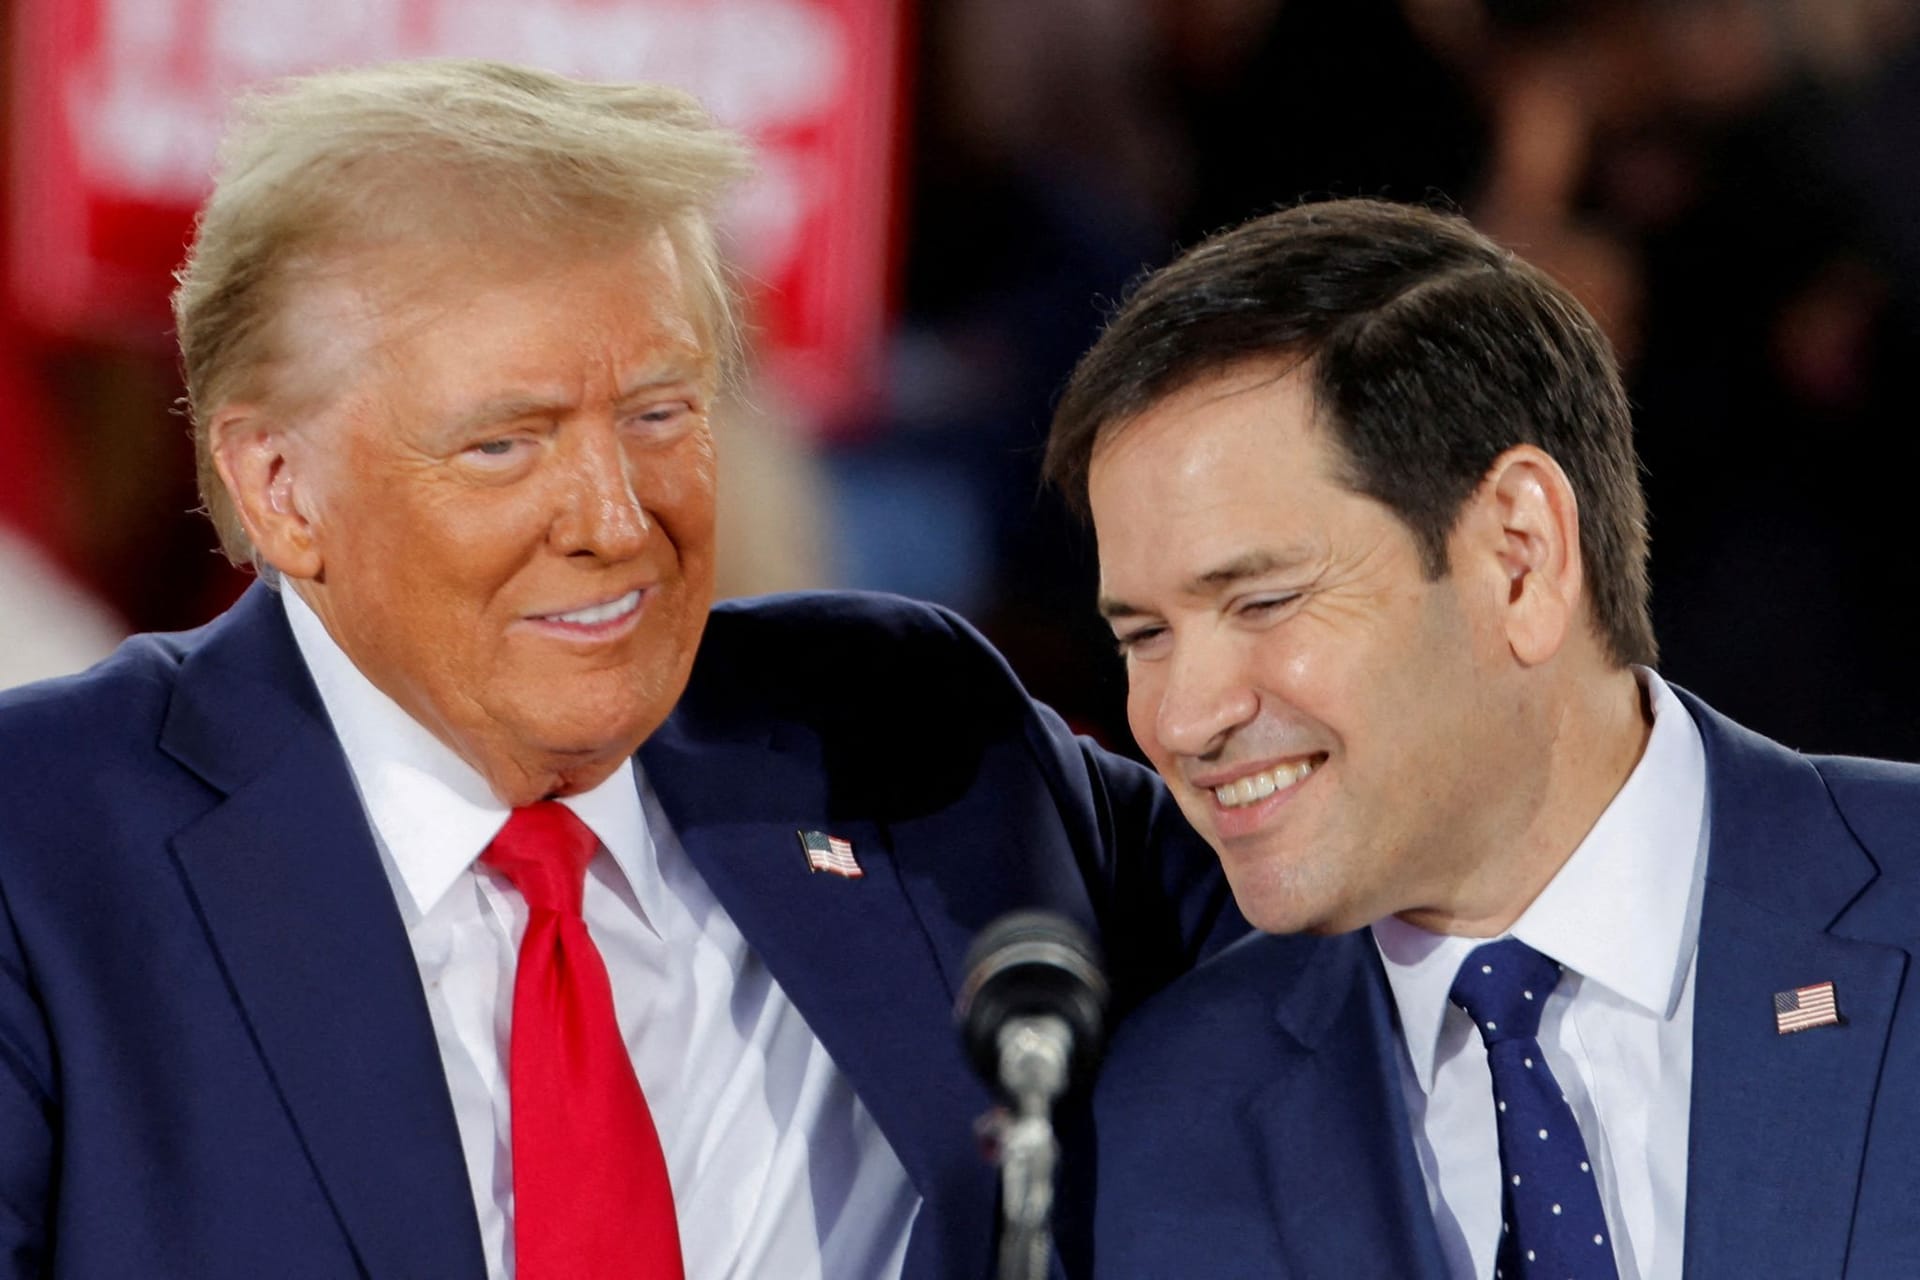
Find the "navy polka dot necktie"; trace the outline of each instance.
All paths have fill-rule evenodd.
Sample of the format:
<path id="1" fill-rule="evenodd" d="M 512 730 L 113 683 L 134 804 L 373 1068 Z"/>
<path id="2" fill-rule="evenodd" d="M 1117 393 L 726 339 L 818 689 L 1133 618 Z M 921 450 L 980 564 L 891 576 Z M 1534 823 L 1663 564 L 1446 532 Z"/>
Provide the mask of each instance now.
<path id="1" fill-rule="evenodd" d="M 1472 1018 L 1486 1045 L 1496 1107 L 1503 1196 L 1503 1226 L 1496 1266 L 1498 1280 L 1618 1280 L 1612 1245 L 1588 1155 L 1571 1110 L 1544 1059 L 1537 1036 L 1543 1005 L 1561 977 L 1560 965 L 1517 940 L 1509 938 L 1477 947 L 1460 967 L 1450 999 Z"/>

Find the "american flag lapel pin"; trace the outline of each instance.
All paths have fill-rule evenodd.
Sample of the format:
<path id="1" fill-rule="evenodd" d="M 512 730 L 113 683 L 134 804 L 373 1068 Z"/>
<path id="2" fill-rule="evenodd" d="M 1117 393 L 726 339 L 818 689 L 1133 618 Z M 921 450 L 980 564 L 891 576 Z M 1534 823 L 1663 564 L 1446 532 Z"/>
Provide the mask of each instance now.
<path id="1" fill-rule="evenodd" d="M 811 873 L 825 872 L 851 879 L 863 878 L 864 872 L 855 857 L 850 841 L 821 831 L 797 831 Z"/>
<path id="2" fill-rule="evenodd" d="M 1777 993 L 1773 997 L 1777 1033 L 1783 1035 L 1823 1026 L 1842 1025 L 1842 1020 L 1838 1010 L 1834 984 L 1830 980 L 1815 984 Z"/>

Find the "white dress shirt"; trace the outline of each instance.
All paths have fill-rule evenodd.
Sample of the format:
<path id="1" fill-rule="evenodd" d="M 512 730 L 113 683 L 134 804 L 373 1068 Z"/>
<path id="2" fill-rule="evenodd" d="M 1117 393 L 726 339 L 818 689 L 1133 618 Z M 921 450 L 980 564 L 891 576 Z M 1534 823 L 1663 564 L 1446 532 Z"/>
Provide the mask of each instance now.
<path id="1" fill-rule="evenodd" d="M 1682 1272 L 1695 961 L 1708 838 L 1705 756 L 1699 732 L 1679 699 L 1654 672 L 1636 667 L 1655 719 L 1645 752 L 1623 786 L 1567 862 L 1508 932 L 1565 967 L 1563 979 L 1543 1009 L 1539 1038 L 1548 1065 L 1564 1091 L 1590 1153 L 1622 1280 L 1677 1280 Z M 1493 1274 L 1502 1214 L 1496 1120 L 1485 1046 L 1470 1019 L 1447 998 L 1460 962 L 1486 939 L 1434 935 L 1390 918 L 1372 926 L 1403 1028 L 1402 1086 L 1442 1248 L 1455 1280 L 1483 1280 Z"/>
<path id="2" fill-rule="evenodd" d="M 844 1076 L 690 863 L 636 764 L 590 791 L 562 800 L 601 840 L 587 873 L 583 916 L 609 970 L 617 1017 L 664 1148 L 689 1280 L 898 1278 L 920 1200 L 892 1149 Z M 507 1059 L 516 955 L 528 912 L 509 882 L 475 862 L 509 815 L 479 774 L 369 682 L 332 640 L 312 610 L 291 589 L 281 592 L 294 634 L 345 752 L 415 954 L 450 1091 L 492 1280 L 513 1277 L 511 1164 Z"/>

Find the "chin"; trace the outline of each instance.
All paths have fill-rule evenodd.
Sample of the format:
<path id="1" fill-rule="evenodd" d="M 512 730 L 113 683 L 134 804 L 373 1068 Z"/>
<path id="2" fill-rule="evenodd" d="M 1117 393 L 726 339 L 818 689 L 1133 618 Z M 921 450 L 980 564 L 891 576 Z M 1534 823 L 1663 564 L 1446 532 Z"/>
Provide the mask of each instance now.
<path id="1" fill-rule="evenodd" d="M 531 759 L 541 757 L 578 764 L 596 758 L 616 759 L 630 754 L 665 715 L 656 715 L 653 699 L 635 699 L 633 687 L 611 685 L 605 681 L 549 680 L 521 682 L 481 708 L 498 731 L 500 748 Z"/>
<path id="2" fill-rule="evenodd" d="M 672 671 L 679 679 L 665 679 L 673 658 L 649 663 L 626 661 L 595 670 L 569 672 L 550 670 L 538 674 L 545 678 L 529 679 L 512 689 L 513 721 L 521 727 L 525 740 L 567 752 L 612 749 L 624 743 L 629 753 L 667 717 L 684 688 L 685 672 Z"/>
<path id="3" fill-rule="evenodd" d="M 549 714 L 529 726 L 521 738 L 541 751 L 560 760 L 584 764 L 598 760 L 612 762 L 631 756 L 656 726 L 659 720 L 650 717 L 627 715 L 613 718 L 589 715 L 556 717 Z"/>
<path id="4" fill-rule="evenodd" d="M 1324 936 L 1348 932 L 1372 921 L 1355 918 L 1354 905 L 1314 895 L 1298 873 L 1286 868 L 1263 867 L 1238 875 L 1229 867 L 1228 880 L 1241 914 L 1261 932 L 1276 934 L 1310 934 Z"/>
<path id="5" fill-rule="evenodd" d="M 1241 905 L 1242 914 L 1259 931 L 1271 934 L 1302 934 L 1318 936 L 1330 936 L 1348 932 L 1364 926 L 1368 921 L 1349 921 L 1309 909 L 1304 909 L 1297 902 L 1273 905 Z"/>

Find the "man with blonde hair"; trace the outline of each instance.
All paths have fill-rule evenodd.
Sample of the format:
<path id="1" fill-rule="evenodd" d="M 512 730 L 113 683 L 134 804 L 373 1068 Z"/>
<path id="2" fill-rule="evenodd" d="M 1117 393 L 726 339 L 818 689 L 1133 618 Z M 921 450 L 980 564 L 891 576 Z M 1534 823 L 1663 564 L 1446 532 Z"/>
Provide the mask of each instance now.
<path id="1" fill-rule="evenodd" d="M 23 1277 L 941 1277 L 985 1274 L 994 1194 L 969 1128 L 988 1100 L 967 1070 L 948 1015 L 970 937 L 1006 909 L 1049 906 L 1125 942 L 1112 975 L 1123 1006 L 1190 963 L 1229 914 L 1207 858 L 1146 774 L 1075 740 L 960 620 L 927 607 L 869 597 L 797 596 L 712 610 L 714 458 L 707 419 L 733 364 L 735 324 L 708 217 L 747 157 L 688 97 L 661 88 L 585 84 L 494 64 L 446 61 L 294 80 L 252 103 L 230 143 L 174 300 L 204 494 L 224 546 L 265 580 L 200 632 L 136 638 L 94 671 L 0 699 L 0 1275 Z"/>

